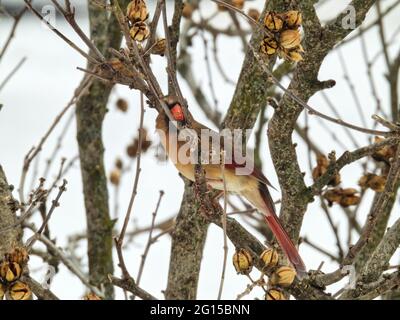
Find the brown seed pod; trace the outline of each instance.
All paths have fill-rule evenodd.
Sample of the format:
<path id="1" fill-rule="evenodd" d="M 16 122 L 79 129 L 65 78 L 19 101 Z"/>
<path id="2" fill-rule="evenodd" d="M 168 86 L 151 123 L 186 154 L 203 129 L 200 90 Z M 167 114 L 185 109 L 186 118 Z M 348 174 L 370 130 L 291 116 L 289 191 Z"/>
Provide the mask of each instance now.
<path id="1" fill-rule="evenodd" d="M 93 293 L 90 293 L 86 294 L 83 298 L 83 300 L 102 300 L 102 298 L 101 298 L 95 294 Z"/>
<path id="2" fill-rule="evenodd" d="M 299 31 L 297 30 L 284 30 L 280 35 L 279 44 L 285 49 L 293 49 L 299 46 L 301 42 L 301 36 Z"/>
<path id="3" fill-rule="evenodd" d="M 322 154 L 319 154 L 317 157 L 317 166 L 313 169 L 312 174 L 313 179 L 314 181 L 316 180 L 325 173 L 326 173 L 327 167 L 329 166 L 329 162 L 326 156 Z"/>
<path id="4" fill-rule="evenodd" d="M 145 40 L 149 37 L 150 33 L 149 29 L 146 23 L 141 21 L 139 21 L 134 24 L 130 30 L 130 34 L 133 40 L 140 42 L 144 41 Z"/>
<path id="5" fill-rule="evenodd" d="M 360 201 L 360 197 L 356 194 L 359 192 L 355 189 L 351 188 L 341 189 L 343 188 L 334 188 L 336 189 L 331 189 L 327 191 L 323 194 L 323 196 L 328 202 L 330 206 L 334 203 L 338 203 L 339 204 L 343 207 L 347 207 L 349 206 L 358 204 Z"/>
<path id="6" fill-rule="evenodd" d="M 121 175 L 121 171 L 118 169 L 116 168 L 112 170 L 110 174 L 110 181 L 113 185 L 118 186 L 120 183 Z"/>
<path id="7" fill-rule="evenodd" d="M 274 32 L 278 32 L 282 30 L 283 26 L 283 22 L 282 17 L 278 14 L 274 12 L 267 12 L 264 19 L 264 25 L 269 31 Z"/>
<path id="8" fill-rule="evenodd" d="M 368 173 L 366 174 L 360 178 L 359 182 L 360 188 L 361 186 L 364 190 L 365 189 L 369 188 L 377 192 L 383 192 L 385 187 L 386 181 L 386 177 L 375 175 L 377 174 Z"/>
<path id="9" fill-rule="evenodd" d="M 9 253 L 5 254 L 5 260 L 9 261 L 10 262 L 14 262 L 20 265 L 21 266 L 23 266 L 28 262 L 29 258 L 28 252 L 27 252 L 25 248 L 21 247 L 16 247 Z"/>
<path id="10" fill-rule="evenodd" d="M 8 282 L 12 282 L 16 280 L 20 277 L 22 273 L 22 269 L 20 265 L 15 262 L 5 261 L 1 263 L 0 268 L 0 278 L 4 281 Z"/>
<path id="11" fill-rule="evenodd" d="M 107 63 L 111 66 L 114 71 L 121 71 L 124 67 L 123 63 L 117 58 L 114 57 L 107 61 Z"/>
<path id="12" fill-rule="evenodd" d="M 296 29 L 301 26 L 302 22 L 302 14 L 298 11 L 292 10 L 281 14 L 281 16 L 284 22 L 286 27 L 290 29 Z"/>
<path id="13" fill-rule="evenodd" d="M 184 5 L 182 12 L 182 16 L 187 19 L 191 19 L 193 13 L 195 9 L 193 5 L 187 2 L 185 2 Z"/>
<path id="14" fill-rule="evenodd" d="M 347 207 L 359 204 L 360 202 L 360 197 L 356 195 L 350 195 L 342 198 L 339 204 L 343 207 Z"/>
<path id="15" fill-rule="evenodd" d="M 260 13 L 258 9 L 252 8 L 250 8 L 247 13 L 247 15 L 256 21 L 258 21 L 260 17 Z"/>
<path id="16" fill-rule="evenodd" d="M 329 165 L 329 161 L 325 155 L 321 154 L 317 156 L 317 166 L 313 169 L 312 174 L 312 175 L 314 181 L 324 174 L 325 174 Z M 328 185 L 335 186 L 339 185 L 341 181 L 340 173 L 336 173 L 329 182 Z"/>
<path id="17" fill-rule="evenodd" d="M 146 4 L 144 0 L 133 0 L 128 4 L 127 9 L 127 16 L 133 25 L 137 22 L 142 22 L 146 21 L 149 15 Z"/>
<path id="18" fill-rule="evenodd" d="M 296 49 L 295 49 L 287 52 L 288 60 L 292 61 L 293 62 L 299 62 L 303 60 L 303 57 L 300 51 Z"/>
<path id="19" fill-rule="evenodd" d="M 377 161 L 384 162 L 388 165 L 390 165 L 390 159 L 393 158 L 396 152 L 396 146 L 384 146 L 384 147 L 378 150 L 372 154 L 372 158 Z M 374 142 L 377 143 L 384 141 L 384 139 L 380 137 L 375 137 Z"/>
<path id="20" fill-rule="evenodd" d="M 117 109 L 125 113 L 125 111 L 126 113 L 129 107 L 127 100 L 123 99 L 124 98 L 119 98 L 116 103 L 116 105 Z"/>
<path id="21" fill-rule="evenodd" d="M 115 167 L 120 170 L 122 170 L 124 166 L 123 163 L 122 159 L 118 158 L 115 160 Z"/>
<path id="22" fill-rule="evenodd" d="M 127 154 L 130 158 L 135 158 L 137 155 L 138 150 L 139 146 L 139 139 L 137 138 L 135 138 L 133 142 L 130 144 L 128 146 L 126 150 Z M 149 149 L 152 144 L 152 141 L 147 139 L 147 131 L 144 127 L 143 129 L 142 136 L 142 141 L 141 152 L 144 153 Z"/>
<path id="23" fill-rule="evenodd" d="M 128 145 L 126 150 L 127 154 L 130 158 L 135 158 L 137 156 L 138 146 L 138 140 L 136 139 L 135 138 L 134 142 Z"/>
<path id="24" fill-rule="evenodd" d="M 244 5 L 244 2 L 246 1 L 242 0 L 231 0 L 231 2 L 232 6 L 233 6 L 239 9 L 243 9 Z"/>
<path id="25" fill-rule="evenodd" d="M 268 290 L 265 295 L 265 300 L 286 300 L 285 296 L 282 291 L 278 288 L 272 288 Z"/>
<path id="26" fill-rule="evenodd" d="M 32 294 L 31 290 L 28 285 L 20 281 L 17 281 L 10 287 L 8 293 L 11 299 L 14 300 L 29 300 L 32 298 Z"/>
<path id="27" fill-rule="evenodd" d="M 296 271 L 292 267 L 286 266 L 284 266 L 279 268 L 274 272 L 273 272 L 270 278 L 270 283 L 275 286 L 276 285 L 284 287 L 290 286 L 293 282 L 296 276 Z"/>
<path id="28" fill-rule="evenodd" d="M 251 254 L 245 249 L 241 248 L 236 250 L 235 254 L 233 256 L 233 264 L 237 273 L 240 274 L 246 275 L 250 273 L 253 267 L 253 262 Z"/>
<path id="29" fill-rule="evenodd" d="M 147 151 L 150 147 L 152 145 L 152 141 L 148 140 L 146 140 L 142 142 L 142 148 L 143 152 L 147 152 Z"/>
<path id="30" fill-rule="evenodd" d="M 151 54 L 157 55 L 164 56 L 164 55 L 166 51 L 166 39 L 164 38 L 160 39 L 158 39 L 156 43 L 154 45 L 151 50 Z"/>
<path id="31" fill-rule="evenodd" d="M 0 283 L 0 301 L 3 300 L 5 293 L 6 289 L 4 285 Z"/>
<path id="32" fill-rule="evenodd" d="M 263 261 L 265 265 L 265 268 L 268 269 L 274 267 L 278 264 L 279 260 L 279 256 L 277 251 L 275 249 L 271 249 L 271 248 L 263 251 L 260 257 Z"/>
<path id="33" fill-rule="evenodd" d="M 279 47 L 277 41 L 269 37 L 265 37 L 262 42 L 261 45 L 261 49 L 260 47 L 261 52 L 268 55 L 272 55 L 276 53 Z"/>
<path id="34" fill-rule="evenodd" d="M 300 45 L 290 50 L 285 49 L 278 51 L 282 54 L 279 55 L 284 59 L 288 61 L 295 62 L 299 62 L 303 60 L 303 53 L 305 52 L 302 46 Z"/>

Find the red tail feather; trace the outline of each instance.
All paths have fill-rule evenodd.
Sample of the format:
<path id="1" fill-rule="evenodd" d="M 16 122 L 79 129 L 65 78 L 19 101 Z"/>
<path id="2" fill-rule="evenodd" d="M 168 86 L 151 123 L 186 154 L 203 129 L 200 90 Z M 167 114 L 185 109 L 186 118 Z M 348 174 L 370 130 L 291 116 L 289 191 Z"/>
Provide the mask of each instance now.
<path id="1" fill-rule="evenodd" d="M 293 243 L 289 236 L 283 227 L 277 215 L 276 215 L 274 206 L 273 202 L 266 185 L 259 182 L 259 190 L 263 203 L 262 210 L 264 212 L 266 221 L 281 247 L 287 256 L 289 260 L 296 270 L 299 277 L 305 276 L 307 272 L 305 265 L 300 256 L 297 249 Z"/>
<path id="2" fill-rule="evenodd" d="M 300 277 L 304 276 L 307 272 L 306 273 L 306 268 L 296 248 L 287 233 L 283 228 L 278 218 L 275 213 L 271 214 L 272 213 L 265 215 L 266 222 L 275 236 L 283 251 L 284 251 L 292 265 L 293 265 L 297 272 Z"/>

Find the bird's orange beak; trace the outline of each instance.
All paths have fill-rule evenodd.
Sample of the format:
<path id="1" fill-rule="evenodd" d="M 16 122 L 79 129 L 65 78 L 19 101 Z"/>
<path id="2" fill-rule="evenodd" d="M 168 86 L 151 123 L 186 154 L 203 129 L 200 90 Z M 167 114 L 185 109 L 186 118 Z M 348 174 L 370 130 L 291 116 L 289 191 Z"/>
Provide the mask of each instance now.
<path id="1" fill-rule="evenodd" d="M 184 115 L 181 105 L 177 103 L 177 104 L 174 105 L 170 110 L 173 116 L 176 121 L 184 121 L 185 118 Z"/>

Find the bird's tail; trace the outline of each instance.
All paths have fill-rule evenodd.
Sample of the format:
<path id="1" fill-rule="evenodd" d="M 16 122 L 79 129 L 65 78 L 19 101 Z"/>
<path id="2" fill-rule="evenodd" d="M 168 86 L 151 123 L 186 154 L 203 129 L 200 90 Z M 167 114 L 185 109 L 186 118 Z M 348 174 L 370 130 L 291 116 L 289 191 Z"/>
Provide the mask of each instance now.
<path id="1" fill-rule="evenodd" d="M 278 217 L 275 212 L 274 204 L 267 188 L 263 183 L 259 183 L 258 192 L 254 192 L 245 194 L 245 197 L 263 213 L 265 217 L 266 222 L 276 238 L 282 249 L 297 272 L 298 277 L 300 278 L 304 277 L 307 273 L 305 265 L 296 248 L 289 236 L 283 227 Z"/>

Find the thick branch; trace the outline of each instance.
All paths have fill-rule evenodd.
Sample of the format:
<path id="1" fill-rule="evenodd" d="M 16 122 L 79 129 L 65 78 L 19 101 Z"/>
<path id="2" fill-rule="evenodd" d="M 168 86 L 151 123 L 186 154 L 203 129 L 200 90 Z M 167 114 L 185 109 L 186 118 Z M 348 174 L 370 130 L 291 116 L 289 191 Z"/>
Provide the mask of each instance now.
<path id="1" fill-rule="evenodd" d="M 203 250 L 208 228 L 208 223 L 200 212 L 200 208 L 195 196 L 193 184 L 186 182 L 184 195 L 182 201 L 180 211 L 176 219 L 175 227 L 172 233 L 171 253 L 167 288 L 166 291 L 166 299 L 196 299 L 198 282 Z"/>
<path id="2" fill-rule="evenodd" d="M 307 194 L 303 176 L 297 158 L 295 147 L 292 140 L 292 134 L 298 117 L 303 110 L 302 106 L 294 102 L 289 94 L 285 93 L 269 124 L 268 132 L 269 142 L 272 157 L 282 191 L 282 197 L 281 218 L 291 237 L 297 241 L 305 211 L 310 198 Z M 329 51 L 351 31 L 342 27 L 340 15 L 335 23 L 324 29 L 320 27 L 319 22 L 312 7 L 313 1 L 302 1 L 298 4 L 305 15 L 305 47 L 307 53 L 303 62 L 299 63 L 294 73 L 293 78 L 288 88 L 289 91 L 304 101 L 308 101 L 317 91 L 322 89 L 317 77 L 321 65 Z M 356 22 L 357 26 L 362 22 L 368 9 L 373 5 L 374 1 L 355 1 L 351 2 L 357 13 Z"/>
<path id="3" fill-rule="evenodd" d="M 222 125 L 223 128 L 229 128 L 233 129 L 238 128 L 245 129 L 249 129 L 253 127 L 255 123 L 261 108 L 267 104 L 268 90 L 272 84 L 268 79 L 268 75 L 258 61 L 251 48 L 259 48 L 259 44 L 265 35 L 262 29 L 255 28 L 250 41 L 244 60 L 241 71 L 231 103 Z M 263 18 L 266 11 L 273 10 L 280 11 L 285 7 L 284 1 L 275 1 L 266 1 L 266 5 L 261 15 Z M 268 67 L 272 68 L 275 62 L 270 60 Z"/>
<path id="4" fill-rule="evenodd" d="M 112 222 L 109 215 L 107 181 L 103 160 L 104 152 L 102 137 L 102 126 L 110 93 L 113 85 L 95 80 L 89 88 L 87 93 L 78 100 L 76 108 L 77 130 L 77 138 L 78 142 L 87 220 L 88 246 L 89 270 L 91 284 L 97 286 L 104 284 L 107 298 L 111 298 L 113 294 L 113 287 L 106 276 L 113 273 L 112 246 Z M 108 17 L 108 12 L 89 3 L 89 11 L 91 38 L 94 44 L 105 56 L 109 48 L 119 48 L 122 36 L 114 16 Z"/>
<path id="5" fill-rule="evenodd" d="M 8 252 L 12 249 L 13 245 L 20 243 L 22 234 L 21 224 L 17 224 L 17 218 L 15 214 L 15 201 L 13 197 L 11 192 L 13 188 L 12 186 L 8 184 L 8 183 L 4 172 L 0 164 L 0 229 L 3 229 L 11 225 L 16 225 L 15 227 L 1 233 L 0 234 L 0 260 L 4 254 Z"/>

